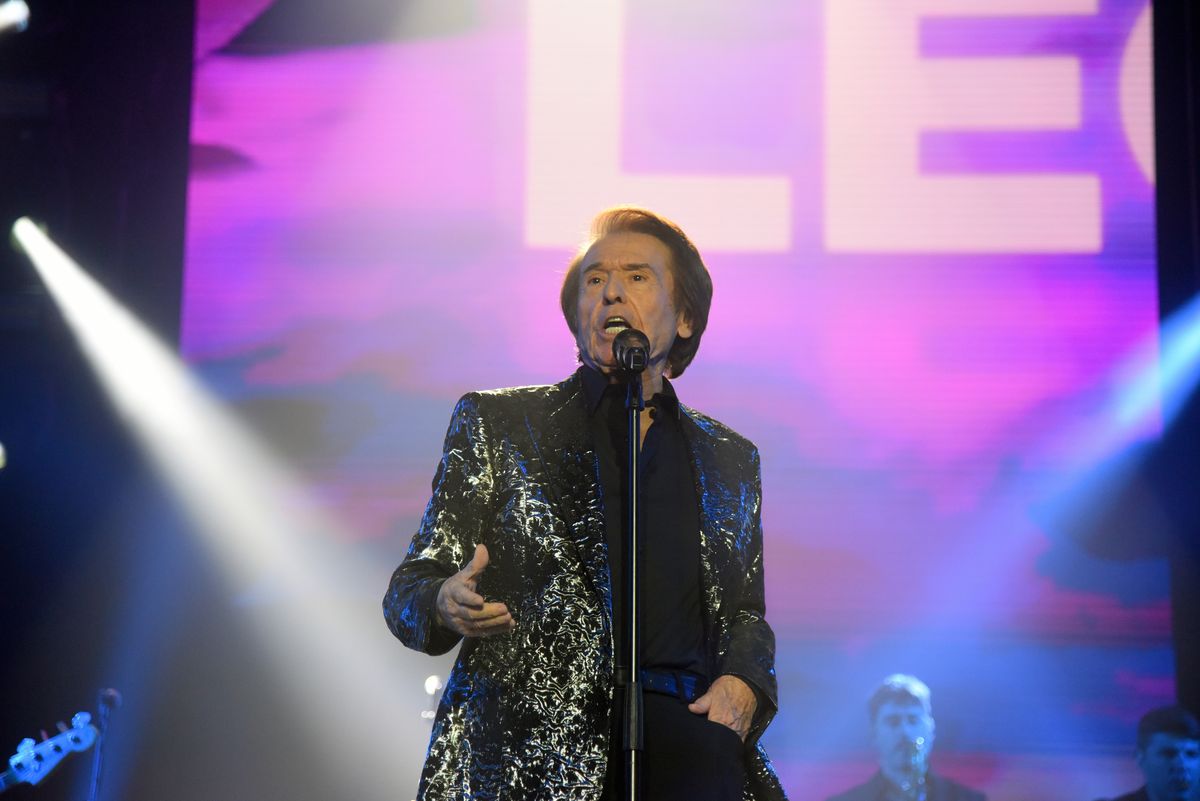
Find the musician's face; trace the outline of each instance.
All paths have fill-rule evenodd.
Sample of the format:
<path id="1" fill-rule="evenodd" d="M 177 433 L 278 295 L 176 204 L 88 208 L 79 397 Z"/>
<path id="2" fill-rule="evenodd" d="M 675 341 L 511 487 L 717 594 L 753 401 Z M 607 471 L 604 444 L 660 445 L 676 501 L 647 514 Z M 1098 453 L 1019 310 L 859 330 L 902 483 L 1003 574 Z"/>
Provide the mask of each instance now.
<path id="1" fill-rule="evenodd" d="M 646 334 L 650 343 L 648 373 L 661 373 L 676 336 L 690 337 L 693 328 L 676 309 L 673 300 L 674 283 L 668 247 L 657 238 L 647 234 L 631 232 L 614 232 L 600 239 L 591 246 L 580 263 L 580 286 L 577 310 L 578 328 L 576 339 L 582 359 L 588 365 L 606 374 L 616 368 L 611 346 L 617 334 L 626 328 L 635 328 Z"/>
<path id="2" fill-rule="evenodd" d="M 1137 762 L 1144 775 L 1150 798 L 1160 801 L 1183 801 L 1192 798 L 1192 794 L 1200 785 L 1200 741 L 1165 733 L 1158 733 L 1151 736 L 1145 747 L 1137 752 Z"/>
<path id="3" fill-rule="evenodd" d="M 873 725 L 874 740 L 881 767 L 889 767 L 896 772 L 905 773 L 916 762 L 926 760 L 933 742 L 934 726 L 933 719 L 919 702 L 899 702 L 889 701 L 881 705 Z"/>

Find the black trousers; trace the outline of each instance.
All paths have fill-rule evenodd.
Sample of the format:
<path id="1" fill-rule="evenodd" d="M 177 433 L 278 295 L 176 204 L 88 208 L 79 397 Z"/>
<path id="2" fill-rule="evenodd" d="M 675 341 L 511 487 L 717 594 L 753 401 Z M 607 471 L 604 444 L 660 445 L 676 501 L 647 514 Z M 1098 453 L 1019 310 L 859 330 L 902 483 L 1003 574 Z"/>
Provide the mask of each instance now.
<path id="1" fill-rule="evenodd" d="M 708 721 L 706 717 L 689 711 L 685 702 L 678 698 L 647 691 L 644 695 L 644 750 L 642 758 L 644 781 L 642 798 L 646 801 L 741 801 L 745 774 L 744 746 L 738 734 L 724 725 Z M 603 797 L 605 801 L 621 801 L 626 757 L 620 737 L 620 709 L 614 711 L 609 763 Z"/>

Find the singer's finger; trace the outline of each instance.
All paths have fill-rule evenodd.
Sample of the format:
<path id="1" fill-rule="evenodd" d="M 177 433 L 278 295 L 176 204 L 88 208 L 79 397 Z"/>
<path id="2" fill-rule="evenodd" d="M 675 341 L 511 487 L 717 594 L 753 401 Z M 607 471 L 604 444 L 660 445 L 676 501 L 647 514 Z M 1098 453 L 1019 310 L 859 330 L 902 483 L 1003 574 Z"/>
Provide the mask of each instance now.
<path id="1" fill-rule="evenodd" d="M 479 626 L 489 626 L 504 625 L 513 618 L 506 609 L 497 613 L 482 615 L 472 614 L 468 625 Z"/>
<path id="2" fill-rule="evenodd" d="M 459 573 L 467 581 L 476 579 L 479 575 L 487 566 L 489 562 L 489 557 L 487 547 L 482 544 L 478 544 L 471 560 Z"/>
<path id="3" fill-rule="evenodd" d="M 455 582 L 452 584 L 448 583 L 447 588 L 448 600 L 459 606 L 477 610 L 483 608 L 485 604 L 485 598 L 474 591 L 462 582 Z"/>
<path id="4" fill-rule="evenodd" d="M 509 615 L 509 611 L 504 603 L 485 603 L 480 609 L 464 609 L 466 617 L 476 622 L 480 622 L 495 619 Z"/>
<path id="5" fill-rule="evenodd" d="M 507 632 L 515 628 L 515 622 L 510 615 L 505 615 L 486 621 L 479 621 L 474 624 L 474 631 L 481 636 L 485 636 Z"/>

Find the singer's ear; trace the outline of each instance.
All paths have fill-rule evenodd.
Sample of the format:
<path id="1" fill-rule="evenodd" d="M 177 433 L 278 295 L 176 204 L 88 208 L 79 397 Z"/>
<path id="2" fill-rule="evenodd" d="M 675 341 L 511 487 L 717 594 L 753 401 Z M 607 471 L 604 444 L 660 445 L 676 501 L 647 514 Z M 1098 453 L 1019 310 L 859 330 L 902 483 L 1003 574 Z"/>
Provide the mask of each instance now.
<path id="1" fill-rule="evenodd" d="M 692 322 L 689 315 L 685 312 L 677 312 L 677 336 L 680 338 L 688 338 L 692 336 L 693 332 Z"/>

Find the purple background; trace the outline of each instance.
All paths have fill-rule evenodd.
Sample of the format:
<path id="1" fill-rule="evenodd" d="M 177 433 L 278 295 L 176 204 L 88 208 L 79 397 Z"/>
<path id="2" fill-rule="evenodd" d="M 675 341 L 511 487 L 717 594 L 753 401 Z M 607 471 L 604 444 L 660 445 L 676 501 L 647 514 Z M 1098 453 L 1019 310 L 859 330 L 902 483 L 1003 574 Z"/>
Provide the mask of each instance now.
<path id="1" fill-rule="evenodd" d="M 829 252 L 823 240 L 825 162 L 823 17 L 819 4 L 694 5 L 684 13 L 662 1 L 625 9 L 620 153 L 626 173 L 784 176 L 791 184 L 791 246 L 784 252 L 740 252 L 703 247 L 716 289 L 710 324 L 697 360 L 677 386 L 684 401 L 732 425 L 759 445 L 763 457 L 769 618 L 778 632 L 781 712 L 765 740 L 793 798 L 819 798 L 864 779 L 872 769 L 863 704 L 874 683 L 891 671 L 915 672 L 932 686 L 939 733 L 934 765 L 996 797 L 1082 798 L 1130 789 L 1138 780 L 1130 758 L 1133 725 L 1143 710 L 1174 698 L 1165 564 L 1110 563 L 1088 555 L 1043 513 L 1100 458 L 1155 434 L 1155 425 L 1123 428 L 1113 412 L 1132 371 L 1154 358 L 1157 326 L 1152 183 L 1139 170 L 1125 129 L 1147 122 L 1122 113 L 1117 85 L 1128 40 L 1145 2 L 1099 2 L 1093 13 L 1039 17 L 935 18 L 920 23 L 922 59 L 1072 55 L 1081 66 L 1081 123 L 1074 131 L 924 131 L 919 160 L 925 175 L 1071 172 L 1095 175 L 1101 186 L 1103 244 L 1094 252 Z M 461 27 L 424 36 L 400 28 L 391 42 L 255 54 L 226 49 L 203 55 L 196 72 L 184 318 L 184 352 L 218 391 L 254 420 L 358 538 L 343 545 L 398 562 L 421 513 L 452 402 L 469 389 L 557 381 L 575 368 L 573 343 L 557 309 L 557 288 L 571 249 L 526 246 L 527 48 L 525 5 L 480 6 Z"/>

